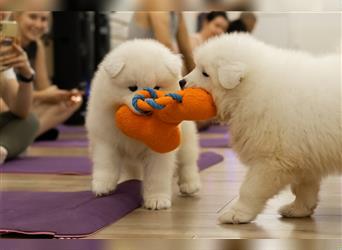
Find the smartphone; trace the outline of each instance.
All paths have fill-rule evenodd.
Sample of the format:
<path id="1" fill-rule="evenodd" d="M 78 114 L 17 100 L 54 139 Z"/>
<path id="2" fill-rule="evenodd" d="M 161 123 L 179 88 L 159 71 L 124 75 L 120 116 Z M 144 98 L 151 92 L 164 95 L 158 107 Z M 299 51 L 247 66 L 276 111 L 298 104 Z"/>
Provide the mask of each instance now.
<path id="1" fill-rule="evenodd" d="M 2 20 L 1 22 L 0 20 L 0 36 L 1 38 L 5 37 L 14 39 L 15 40 L 19 39 L 18 38 L 18 26 L 17 22 L 13 21 Z"/>
<path id="2" fill-rule="evenodd" d="M 7 47 L 11 47 L 13 43 L 18 43 L 19 39 L 17 22 L 13 21 L 8 21 L 2 20 L 4 21 L 0 21 L 0 55 L 3 56 L 10 52 L 9 48 Z M 2 65 L 0 65 L 0 72 L 6 70 L 7 68 L 6 66 Z"/>

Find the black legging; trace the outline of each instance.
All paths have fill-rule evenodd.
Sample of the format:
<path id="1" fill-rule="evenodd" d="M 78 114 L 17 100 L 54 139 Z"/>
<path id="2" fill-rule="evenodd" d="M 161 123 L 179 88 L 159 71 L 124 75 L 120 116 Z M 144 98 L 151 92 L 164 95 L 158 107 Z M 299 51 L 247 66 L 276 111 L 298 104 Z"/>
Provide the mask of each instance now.
<path id="1" fill-rule="evenodd" d="M 10 112 L 4 112 L 0 114 L 0 146 L 3 146 L 8 151 L 8 155 L 6 159 L 10 159 L 16 157 L 21 153 L 33 142 L 39 127 L 39 123 L 37 119 L 33 114 L 29 114 L 29 116 L 25 119 L 20 118 L 16 116 Z"/>

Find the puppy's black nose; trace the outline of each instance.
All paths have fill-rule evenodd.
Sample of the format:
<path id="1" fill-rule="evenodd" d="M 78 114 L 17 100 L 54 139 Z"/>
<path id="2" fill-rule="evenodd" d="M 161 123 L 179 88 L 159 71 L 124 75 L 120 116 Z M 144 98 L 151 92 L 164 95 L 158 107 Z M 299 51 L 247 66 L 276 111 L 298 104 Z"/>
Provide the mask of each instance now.
<path id="1" fill-rule="evenodd" d="M 186 84 L 187 83 L 185 79 L 183 79 L 179 81 L 179 84 L 182 90 L 185 86 Z"/>

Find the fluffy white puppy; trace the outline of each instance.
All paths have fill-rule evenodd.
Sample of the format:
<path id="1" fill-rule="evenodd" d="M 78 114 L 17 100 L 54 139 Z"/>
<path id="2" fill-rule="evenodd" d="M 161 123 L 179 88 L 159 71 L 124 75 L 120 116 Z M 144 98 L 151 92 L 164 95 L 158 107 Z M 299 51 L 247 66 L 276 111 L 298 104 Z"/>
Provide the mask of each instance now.
<path id="1" fill-rule="evenodd" d="M 195 125 L 191 122 L 185 122 L 181 123 L 182 135 L 182 142 L 178 150 L 163 154 L 157 153 L 151 150 L 141 142 L 130 138 L 123 134 L 116 126 L 114 118 L 114 112 L 120 105 L 125 104 L 131 107 L 131 100 L 138 90 L 148 87 L 168 91 L 175 91 L 179 89 L 178 81 L 181 76 L 181 59 L 160 43 L 152 40 L 132 40 L 124 43 L 108 54 L 100 65 L 92 82 L 91 91 L 86 120 L 86 124 L 90 146 L 90 151 L 93 164 L 92 188 L 94 193 L 98 195 L 103 195 L 115 190 L 122 170 L 128 171 L 137 167 L 142 169 L 144 206 L 149 209 L 163 209 L 171 207 L 171 191 L 173 174 L 177 164 L 180 190 L 183 194 L 192 194 L 198 191 L 200 187 L 200 180 L 198 172 L 197 161 L 199 154 L 198 140 Z"/>
<path id="2" fill-rule="evenodd" d="M 289 183 L 296 198 L 294 202 L 281 208 L 279 213 L 286 217 L 302 217 L 311 215 L 317 205 L 320 182 L 325 175 L 341 172 L 342 161 L 341 104 L 341 87 L 339 79 L 339 59 L 337 55 L 317 57 L 301 52 L 281 49 L 265 44 L 246 34 L 232 34 L 213 39 L 198 49 L 195 53 L 196 68 L 179 83 L 188 87 L 202 87 L 212 94 L 218 109 L 218 118 L 222 121 L 228 122 L 232 139 L 233 149 L 237 152 L 242 163 L 249 167 L 248 172 L 240 189 L 239 200 L 219 218 L 222 223 L 246 223 L 252 221 L 262 210 L 267 200 L 276 194 Z"/>

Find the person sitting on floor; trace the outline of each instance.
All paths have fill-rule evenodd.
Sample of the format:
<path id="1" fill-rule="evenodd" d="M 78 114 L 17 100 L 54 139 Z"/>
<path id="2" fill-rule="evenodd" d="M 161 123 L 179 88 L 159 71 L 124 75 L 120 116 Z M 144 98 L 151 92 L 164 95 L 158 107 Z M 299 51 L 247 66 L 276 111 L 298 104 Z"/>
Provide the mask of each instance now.
<path id="1" fill-rule="evenodd" d="M 20 12 L 16 12 L 14 18 L 18 23 L 21 36 L 20 38 L 21 44 L 27 54 L 32 66 L 36 72 L 36 76 L 34 82 L 34 86 L 33 105 L 32 109 L 39 121 L 40 126 L 37 135 L 39 140 L 53 140 L 58 138 L 58 130 L 54 128 L 68 119 L 74 113 L 79 109 L 82 103 L 82 94 L 78 89 L 66 90 L 60 89 L 51 83 L 48 74 L 45 56 L 45 48 L 41 38 L 47 32 L 50 15 L 49 11 L 41 12 L 35 12 L 24 11 Z"/>
<path id="2" fill-rule="evenodd" d="M 33 87 L 34 72 L 30 65 L 28 58 L 24 50 L 18 45 L 13 42 L 10 43 L 3 38 L 0 42 L 0 98 L 2 98 L 8 108 L 5 112 L 0 112 L 0 164 L 4 163 L 4 161 L 15 157 L 22 153 L 33 141 L 39 128 L 39 124 L 37 119 L 30 111 L 32 101 Z M 0 104 L 1 108 L 5 105 Z"/>

